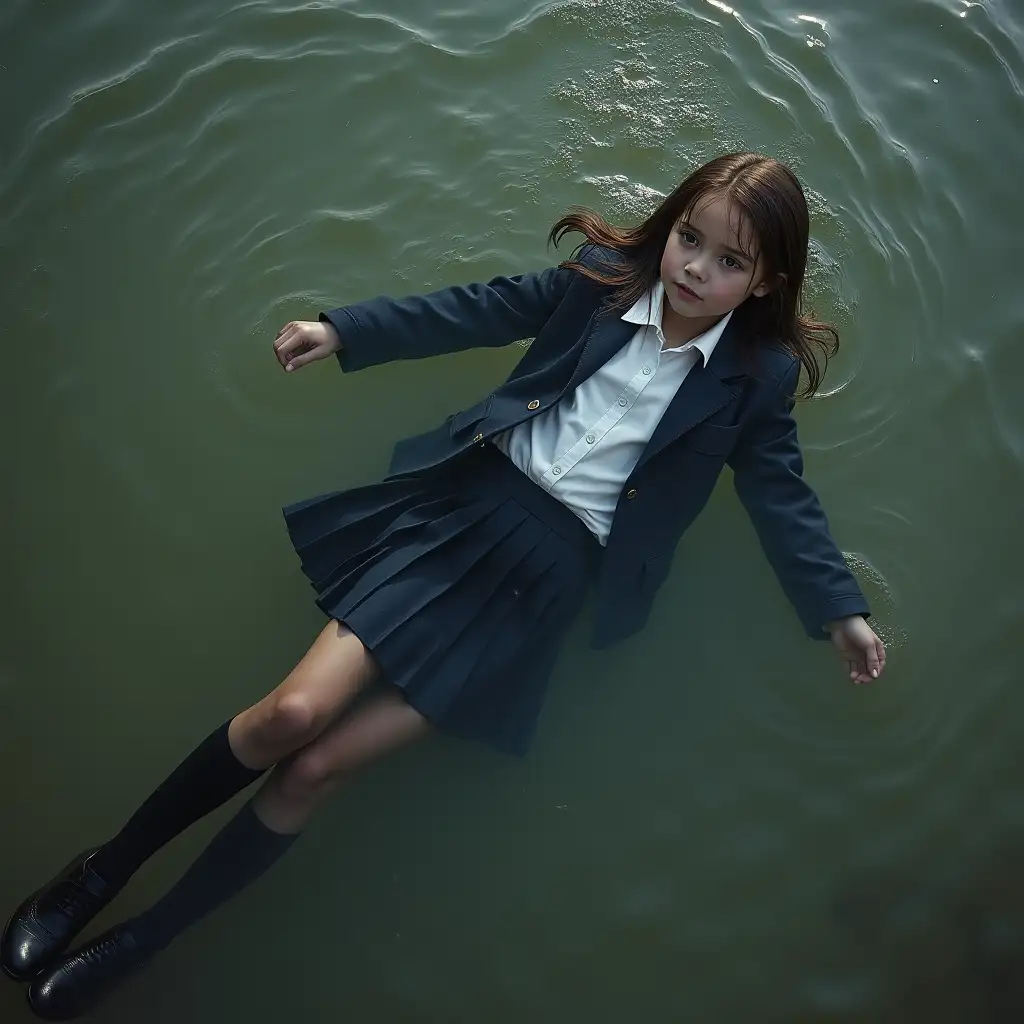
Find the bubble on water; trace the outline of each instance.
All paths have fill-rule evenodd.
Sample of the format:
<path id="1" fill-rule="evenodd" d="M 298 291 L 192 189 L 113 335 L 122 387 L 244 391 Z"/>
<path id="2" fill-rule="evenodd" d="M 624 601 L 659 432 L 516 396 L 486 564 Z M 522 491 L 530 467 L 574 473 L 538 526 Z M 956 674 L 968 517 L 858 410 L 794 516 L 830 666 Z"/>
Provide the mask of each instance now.
<path id="1" fill-rule="evenodd" d="M 669 0 L 572 0 L 552 10 L 550 16 L 595 41 L 599 56 L 595 59 L 593 46 L 585 48 L 587 60 L 573 67 L 571 54 L 565 78 L 553 85 L 550 94 L 562 111 L 549 165 L 559 177 L 581 180 L 596 190 L 601 211 L 614 221 L 634 223 L 648 215 L 658 200 L 694 169 L 721 153 L 757 148 L 750 140 L 760 129 L 734 121 L 742 105 L 729 101 L 721 73 L 701 58 L 726 48 L 725 29 L 699 18 Z M 805 285 L 806 308 L 845 331 L 853 323 L 853 311 L 847 298 L 842 266 L 851 249 L 845 225 L 824 196 L 813 189 L 806 190 L 812 229 Z M 786 137 L 772 140 L 768 151 L 798 172 L 815 140 L 798 127 Z"/>
<path id="2" fill-rule="evenodd" d="M 595 187 L 600 194 L 607 214 L 612 220 L 640 221 L 646 218 L 664 198 L 664 194 L 639 182 L 632 181 L 624 175 L 611 175 L 607 176 L 588 176 L 583 179 Z"/>
<path id="3" fill-rule="evenodd" d="M 587 63 L 553 88 L 551 95 L 565 107 L 561 137 L 555 145 L 555 161 L 571 172 L 594 164 L 597 150 L 621 146 L 625 150 L 650 149 L 658 155 L 660 167 L 675 184 L 680 177 L 679 158 L 707 140 L 712 152 L 722 152 L 722 128 L 722 111 L 728 109 L 715 76 L 697 54 L 715 46 L 715 28 L 693 18 L 675 4 L 659 0 L 619 3 L 608 0 L 574 0 L 554 10 L 551 15 L 596 40 L 607 51 L 604 63 L 589 53 Z"/>
<path id="4" fill-rule="evenodd" d="M 871 625 L 890 652 L 902 647 L 907 643 L 908 634 L 895 620 L 896 607 L 890 586 L 880 571 L 861 555 L 849 552 L 843 552 L 843 556 L 848 566 L 860 583 L 872 612 Z"/>
<path id="5" fill-rule="evenodd" d="M 804 187 L 811 224 L 811 232 L 805 281 L 805 302 L 808 307 L 840 328 L 848 327 L 852 321 L 852 307 L 846 298 L 842 272 L 842 262 L 850 253 L 848 232 L 844 223 L 820 192 Z"/>
<path id="6" fill-rule="evenodd" d="M 852 322 L 853 309 L 844 292 L 841 264 L 837 258 L 816 239 L 812 237 L 809 244 L 808 257 L 804 289 L 804 300 L 805 312 L 812 311 L 815 316 L 828 320 L 839 329 L 847 328 Z"/>
<path id="7" fill-rule="evenodd" d="M 822 218 L 835 218 L 834 212 L 825 197 L 819 192 L 811 188 L 805 187 L 804 191 L 808 209 L 811 219 Z"/>

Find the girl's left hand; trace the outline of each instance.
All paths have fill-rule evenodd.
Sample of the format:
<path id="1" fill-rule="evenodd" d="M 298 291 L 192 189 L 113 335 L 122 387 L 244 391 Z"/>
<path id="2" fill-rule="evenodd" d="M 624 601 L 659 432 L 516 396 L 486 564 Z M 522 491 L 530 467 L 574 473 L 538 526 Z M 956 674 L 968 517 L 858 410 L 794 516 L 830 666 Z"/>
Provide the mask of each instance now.
<path id="1" fill-rule="evenodd" d="M 832 641 L 841 656 L 847 663 L 851 680 L 858 684 L 873 682 L 881 676 L 885 666 L 886 656 L 884 645 L 862 616 L 856 615 L 830 622 L 825 627 L 831 635 Z"/>

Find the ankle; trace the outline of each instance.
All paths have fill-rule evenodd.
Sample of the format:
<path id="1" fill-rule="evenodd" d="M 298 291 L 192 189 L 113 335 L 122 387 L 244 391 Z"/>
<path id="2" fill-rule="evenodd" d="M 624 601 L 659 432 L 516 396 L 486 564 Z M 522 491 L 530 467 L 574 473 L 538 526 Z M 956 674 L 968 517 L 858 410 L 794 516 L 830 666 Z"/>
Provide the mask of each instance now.
<path id="1" fill-rule="evenodd" d="M 137 916 L 125 920 L 120 927 L 129 934 L 137 949 L 143 956 L 148 957 L 163 951 L 171 942 L 175 936 L 162 933 L 147 920 L 147 911 Z"/>
<path id="2" fill-rule="evenodd" d="M 130 865 L 117 855 L 113 839 L 99 847 L 84 863 L 83 870 L 96 878 L 105 886 L 115 890 L 120 890 L 128 881 L 139 865 Z"/>

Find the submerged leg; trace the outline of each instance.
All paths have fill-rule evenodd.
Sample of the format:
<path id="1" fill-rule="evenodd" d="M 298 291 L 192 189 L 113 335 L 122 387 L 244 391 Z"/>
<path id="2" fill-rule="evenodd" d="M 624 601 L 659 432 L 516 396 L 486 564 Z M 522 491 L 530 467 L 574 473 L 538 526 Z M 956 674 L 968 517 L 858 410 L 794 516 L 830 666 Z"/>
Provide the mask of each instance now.
<path id="1" fill-rule="evenodd" d="M 275 771 L 256 797 L 230 821 L 166 895 L 145 913 L 103 934 L 39 977 L 28 991 L 33 1011 L 47 1019 L 69 1019 L 87 1011 L 150 957 L 168 945 L 180 933 L 259 878 L 288 850 L 314 809 L 347 774 L 428 731 L 427 721 L 394 692 L 375 697 L 323 734 Z"/>

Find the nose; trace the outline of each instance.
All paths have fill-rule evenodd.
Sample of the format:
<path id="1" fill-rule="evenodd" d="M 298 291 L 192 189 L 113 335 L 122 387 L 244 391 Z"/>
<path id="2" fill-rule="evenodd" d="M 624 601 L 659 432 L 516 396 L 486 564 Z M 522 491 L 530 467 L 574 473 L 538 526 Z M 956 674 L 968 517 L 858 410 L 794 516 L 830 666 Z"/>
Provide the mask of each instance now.
<path id="1" fill-rule="evenodd" d="M 685 268 L 686 273 L 702 282 L 706 280 L 706 272 L 703 264 L 700 258 L 695 257 L 686 263 Z"/>

